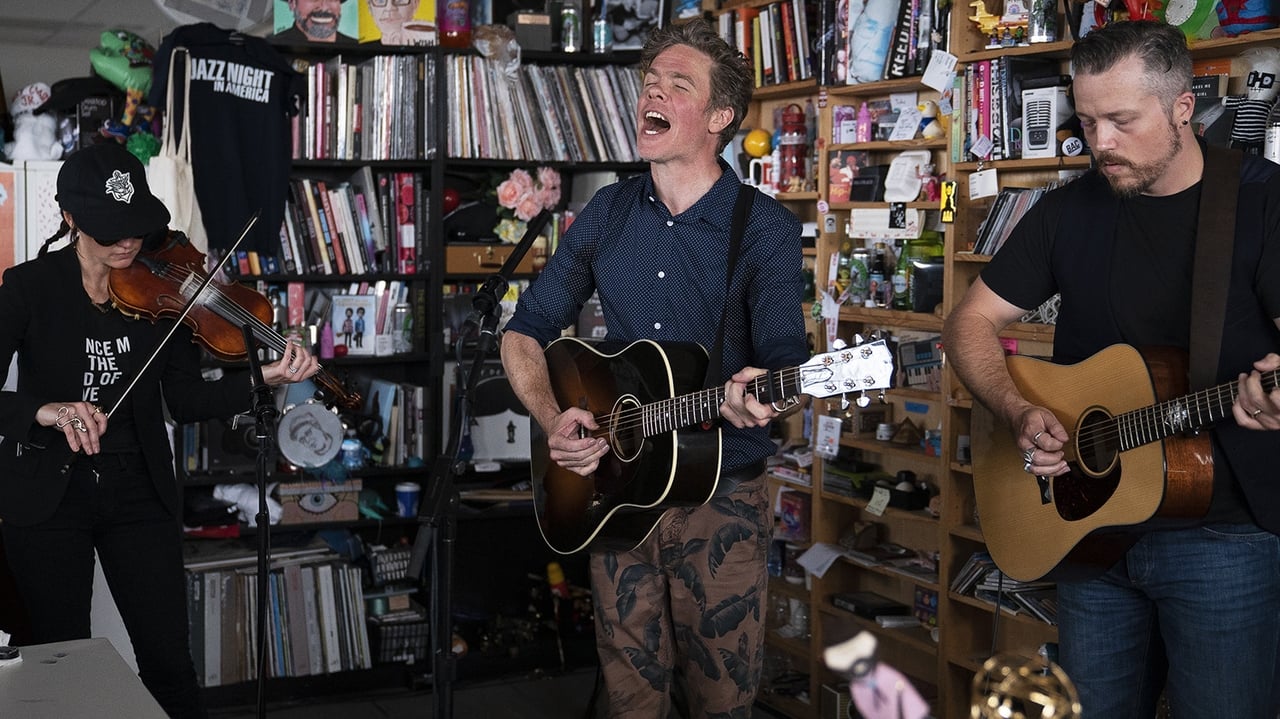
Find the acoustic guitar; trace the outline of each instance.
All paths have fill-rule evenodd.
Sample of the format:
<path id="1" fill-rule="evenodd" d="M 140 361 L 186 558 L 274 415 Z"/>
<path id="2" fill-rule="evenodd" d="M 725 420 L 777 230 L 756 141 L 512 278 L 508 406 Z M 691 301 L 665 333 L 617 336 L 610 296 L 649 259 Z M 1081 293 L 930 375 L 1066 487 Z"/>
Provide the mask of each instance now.
<path id="1" fill-rule="evenodd" d="M 721 457 L 720 429 L 717 422 L 724 397 L 724 386 L 702 389 L 708 361 L 707 353 L 699 344 L 637 341 L 619 349 L 563 337 L 551 343 L 545 351 L 553 391 L 561 408 L 578 407 L 591 411 L 600 428 L 593 435 L 606 438 L 611 448 L 592 475 L 584 477 L 550 462 L 546 435 L 536 422 L 531 423 L 531 461 L 535 511 L 544 540 L 554 551 L 568 555 L 592 545 L 629 550 L 645 539 L 668 508 L 702 505 L 712 497 L 719 481 Z M 889 387 L 893 371 L 892 355 L 883 339 L 814 356 L 804 364 L 764 374 L 751 383 L 747 390 L 763 403 L 781 402 L 802 394 L 819 397 L 858 393 Z"/>
<path id="2" fill-rule="evenodd" d="M 974 487 L 980 524 L 990 555 L 1000 571 L 1017 580 L 1081 578 L 1106 571 L 1146 530 L 1204 516 L 1212 496 L 1213 456 L 1209 435 L 1195 432 L 1229 416 L 1238 391 L 1235 381 L 1187 394 L 1187 353 L 1169 348 L 1136 349 L 1127 345 L 1113 345 L 1074 365 L 1061 365 L 1023 356 L 1009 356 L 1006 363 L 1017 387 L 1028 400 L 1052 411 L 1071 436 L 1064 451 L 1071 471 L 1059 477 L 1034 477 L 1023 471 L 1024 458 L 1010 430 L 979 405 L 974 405 L 971 426 Z M 1278 372 L 1263 373 L 1263 386 L 1275 388 Z"/>

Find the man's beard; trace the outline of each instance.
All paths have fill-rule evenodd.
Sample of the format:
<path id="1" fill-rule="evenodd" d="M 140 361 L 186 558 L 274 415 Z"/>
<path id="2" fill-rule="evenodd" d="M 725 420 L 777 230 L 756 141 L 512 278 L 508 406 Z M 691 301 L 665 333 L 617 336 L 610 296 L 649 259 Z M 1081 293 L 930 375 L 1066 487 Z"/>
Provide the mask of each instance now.
<path id="1" fill-rule="evenodd" d="M 326 39 L 333 36 L 337 33 L 337 29 L 339 18 L 327 12 L 317 12 L 310 15 L 303 19 L 301 26 L 305 34 L 312 38 Z M 324 18 L 332 18 L 333 22 L 324 22 L 316 23 L 312 19 L 318 16 Z"/>
<path id="2" fill-rule="evenodd" d="M 1171 122 L 1169 126 L 1169 148 L 1166 154 L 1153 162 L 1139 165 L 1131 162 L 1120 156 L 1105 152 L 1094 155 L 1098 164 L 1115 163 L 1129 168 L 1132 177 L 1117 178 L 1107 173 L 1102 173 L 1107 180 L 1113 193 L 1118 197 L 1127 198 L 1146 193 L 1163 175 L 1183 146 L 1183 141 L 1175 125 Z M 1117 184 L 1123 181 L 1127 184 Z"/>

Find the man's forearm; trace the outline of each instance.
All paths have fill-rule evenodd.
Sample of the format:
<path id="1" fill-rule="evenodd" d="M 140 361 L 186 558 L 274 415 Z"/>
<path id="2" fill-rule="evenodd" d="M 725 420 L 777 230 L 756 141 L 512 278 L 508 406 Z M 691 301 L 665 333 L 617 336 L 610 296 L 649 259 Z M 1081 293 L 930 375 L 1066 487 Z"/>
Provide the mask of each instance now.
<path id="1" fill-rule="evenodd" d="M 508 332 L 503 335 L 501 346 L 501 356 L 505 372 L 514 392 L 533 418 L 542 427 L 549 430 L 555 418 L 561 410 L 551 389 L 548 369 L 543 351 L 539 343 L 531 337 L 515 332 Z"/>
<path id="2" fill-rule="evenodd" d="M 1004 350 L 999 341 L 998 332 L 988 319 L 975 313 L 962 313 L 949 317 L 944 328 L 943 343 L 948 362 L 969 391 L 984 405 L 1007 423 L 1011 423 L 1027 402 L 1017 390 L 1007 369 Z"/>

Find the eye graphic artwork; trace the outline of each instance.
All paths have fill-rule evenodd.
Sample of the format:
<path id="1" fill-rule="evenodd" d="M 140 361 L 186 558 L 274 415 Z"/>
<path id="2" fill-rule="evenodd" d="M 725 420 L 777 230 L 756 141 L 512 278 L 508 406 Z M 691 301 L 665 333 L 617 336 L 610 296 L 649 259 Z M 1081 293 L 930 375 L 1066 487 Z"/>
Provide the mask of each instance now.
<path id="1" fill-rule="evenodd" d="M 332 509 L 337 505 L 339 500 L 334 494 L 321 492 L 303 494 L 299 497 L 298 506 L 304 511 L 315 514 L 322 514 Z"/>

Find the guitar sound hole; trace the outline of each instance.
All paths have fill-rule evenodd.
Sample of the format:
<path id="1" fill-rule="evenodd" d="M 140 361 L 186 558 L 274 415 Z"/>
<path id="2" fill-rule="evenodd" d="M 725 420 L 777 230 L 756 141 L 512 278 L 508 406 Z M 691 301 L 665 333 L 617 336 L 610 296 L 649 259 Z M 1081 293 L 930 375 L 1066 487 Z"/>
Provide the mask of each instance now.
<path id="1" fill-rule="evenodd" d="M 610 433 L 610 442 L 612 450 L 620 462 L 631 462 L 637 458 L 643 447 L 645 435 L 639 401 L 632 397 L 623 397 L 616 402 L 613 409 L 613 421 Z"/>
<path id="2" fill-rule="evenodd" d="M 1111 417 L 1104 410 L 1094 409 L 1086 412 L 1081 418 L 1076 436 L 1079 463 L 1083 471 L 1094 476 L 1101 476 L 1112 470 L 1120 450 L 1118 431 Z"/>

